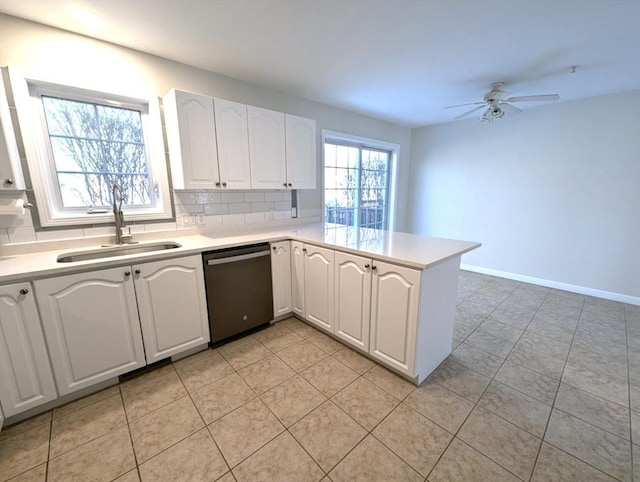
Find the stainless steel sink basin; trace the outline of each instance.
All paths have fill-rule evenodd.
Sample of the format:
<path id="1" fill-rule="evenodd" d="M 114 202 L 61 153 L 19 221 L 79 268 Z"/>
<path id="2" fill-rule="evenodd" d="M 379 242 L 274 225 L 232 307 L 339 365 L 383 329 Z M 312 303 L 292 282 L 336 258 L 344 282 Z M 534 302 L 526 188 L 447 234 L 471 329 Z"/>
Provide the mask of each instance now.
<path id="1" fill-rule="evenodd" d="M 57 262 L 62 263 L 67 263 L 91 260 L 136 254 L 179 248 L 181 244 L 171 241 L 158 242 L 139 244 L 130 244 L 119 246 L 111 246 L 93 250 L 88 250 L 62 254 L 57 257 Z"/>

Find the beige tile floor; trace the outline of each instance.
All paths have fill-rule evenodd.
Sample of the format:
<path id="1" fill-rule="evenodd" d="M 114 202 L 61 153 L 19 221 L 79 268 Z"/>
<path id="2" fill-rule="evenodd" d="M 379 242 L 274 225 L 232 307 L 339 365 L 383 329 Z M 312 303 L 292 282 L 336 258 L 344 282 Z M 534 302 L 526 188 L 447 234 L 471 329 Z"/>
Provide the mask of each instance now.
<path id="1" fill-rule="evenodd" d="M 461 272 L 453 354 L 418 388 L 296 319 L 290 319 L 229 344 L 165 366 L 1 431 L 0 435 L 0 481 L 236 481 L 504 481 L 630 481 L 640 476 L 640 432 L 640 308 L 502 279 Z"/>

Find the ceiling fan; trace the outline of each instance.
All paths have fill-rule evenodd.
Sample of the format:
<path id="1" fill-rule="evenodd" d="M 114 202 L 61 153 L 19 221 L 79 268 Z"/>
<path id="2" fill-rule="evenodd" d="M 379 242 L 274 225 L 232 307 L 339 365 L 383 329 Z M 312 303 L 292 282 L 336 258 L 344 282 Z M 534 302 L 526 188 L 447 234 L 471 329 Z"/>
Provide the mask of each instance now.
<path id="1" fill-rule="evenodd" d="M 487 122 L 491 123 L 494 119 L 499 119 L 503 117 L 505 113 L 513 115 L 520 113 L 521 109 L 511 104 L 518 102 L 553 101 L 559 100 L 559 94 L 550 94 L 508 97 L 506 92 L 500 89 L 504 86 L 504 82 L 496 82 L 491 85 L 491 91 L 485 94 L 482 101 L 445 107 L 447 109 L 474 105 L 478 106 L 455 117 L 454 120 L 462 119 L 478 111 L 484 109 L 480 119 L 481 122 Z"/>

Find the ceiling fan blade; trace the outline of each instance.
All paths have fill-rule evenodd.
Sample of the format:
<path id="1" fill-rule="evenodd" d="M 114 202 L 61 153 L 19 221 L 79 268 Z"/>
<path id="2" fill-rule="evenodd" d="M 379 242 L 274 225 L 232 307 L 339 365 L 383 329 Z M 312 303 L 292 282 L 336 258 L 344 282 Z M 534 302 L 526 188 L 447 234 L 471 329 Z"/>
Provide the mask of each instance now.
<path id="1" fill-rule="evenodd" d="M 505 102 L 517 102 L 540 101 L 554 101 L 559 100 L 559 94 L 549 94 L 547 95 L 535 95 L 525 96 L 511 97 L 503 100 Z"/>
<path id="2" fill-rule="evenodd" d="M 462 114 L 455 117 L 454 120 L 458 120 L 464 118 L 477 111 L 481 109 L 485 108 L 484 102 L 481 104 L 483 104 L 468 111 Z"/>
<path id="3" fill-rule="evenodd" d="M 486 103 L 483 101 L 479 102 L 469 103 L 464 104 L 456 105 L 449 106 L 444 108 L 445 109 L 455 108 L 460 107 L 474 105 L 478 105 Z"/>
<path id="4" fill-rule="evenodd" d="M 499 106 L 504 112 L 508 114 L 513 115 L 519 114 L 522 110 L 512 105 L 505 102 L 500 102 Z"/>

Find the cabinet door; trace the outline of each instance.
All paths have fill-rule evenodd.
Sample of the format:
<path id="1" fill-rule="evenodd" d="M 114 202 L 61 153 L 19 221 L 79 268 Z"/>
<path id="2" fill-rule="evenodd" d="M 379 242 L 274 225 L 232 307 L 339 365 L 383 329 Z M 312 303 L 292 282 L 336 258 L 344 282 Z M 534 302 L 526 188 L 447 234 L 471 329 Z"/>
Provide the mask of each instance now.
<path id="1" fill-rule="evenodd" d="M 287 179 L 288 187 L 292 189 L 316 189 L 316 124 L 315 120 L 286 114 L 285 116 L 286 134 L 286 157 Z"/>
<path id="2" fill-rule="evenodd" d="M 216 133 L 220 181 L 223 188 L 232 189 L 250 189 L 251 185 L 247 109 L 246 105 L 219 99 L 214 99 Z"/>
<path id="3" fill-rule="evenodd" d="M 414 375 L 415 344 L 419 301 L 419 288 L 421 271 L 373 260 L 374 266 L 372 277 L 372 293 L 370 354 L 384 363 L 389 365 L 410 376 Z"/>
<path id="4" fill-rule="evenodd" d="M 202 260 L 200 255 L 193 256 L 136 265 L 133 268 L 137 301 L 143 335 L 147 362 L 152 363 L 189 349 L 203 345 L 210 340 Z"/>
<path id="5" fill-rule="evenodd" d="M 302 317 L 305 317 L 305 279 L 304 275 L 305 271 L 304 258 L 304 244 L 297 241 L 291 241 L 291 261 L 292 311 Z"/>
<path id="6" fill-rule="evenodd" d="M 333 302 L 334 294 L 334 253 L 332 250 L 305 244 L 303 249 L 304 255 L 305 316 L 307 320 L 329 331 L 333 332 L 333 324 L 334 306 Z"/>
<path id="7" fill-rule="evenodd" d="M 291 241 L 282 241 L 280 242 L 272 243 L 271 264 L 272 268 L 274 315 L 275 318 L 292 312 L 292 294 L 291 259 Z"/>
<path id="8" fill-rule="evenodd" d="M 346 342 L 368 352 L 369 346 L 370 306 L 371 298 L 371 259 L 335 251 L 335 334 Z"/>
<path id="9" fill-rule="evenodd" d="M 64 395 L 144 366 L 145 362 L 144 352 L 131 271 L 129 267 L 115 268 L 34 281 L 36 296 L 42 319 L 42 323 L 59 394 Z"/>
<path id="10" fill-rule="evenodd" d="M 55 399 L 57 394 L 34 296 L 29 283 L 21 283 L 0 287 L 0 400 L 4 413 L 8 417 Z"/>
<path id="11" fill-rule="evenodd" d="M 219 186 L 219 177 L 213 99 L 206 96 L 173 90 L 166 95 L 163 103 L 165 115 L 165 121 L 171 166 L 173 185 L 174 189 L 214 189 Z"/>
<path id="12" fill-rule="evenodd" d="M 25 189 L 25 185 L 16 140 L 5 90 L 2 75 L 0 75 L 0 192 L 6 190 L 21 190 Z"/>
<path id="13" fill-rule="evenodd" d="M 286 176 L 285 151 L 285 117 L 283 113 L 268 110 L 248 105 L 248 118 L 251 173 L 251 183 L 253 189 L 283 189 L 287 187 Z"/>

